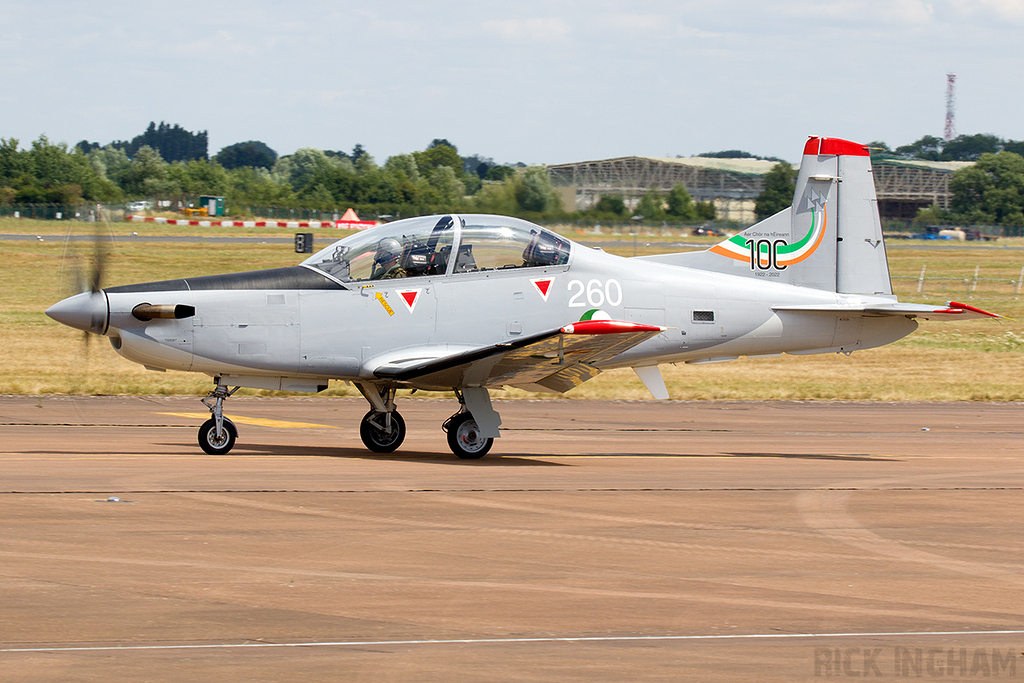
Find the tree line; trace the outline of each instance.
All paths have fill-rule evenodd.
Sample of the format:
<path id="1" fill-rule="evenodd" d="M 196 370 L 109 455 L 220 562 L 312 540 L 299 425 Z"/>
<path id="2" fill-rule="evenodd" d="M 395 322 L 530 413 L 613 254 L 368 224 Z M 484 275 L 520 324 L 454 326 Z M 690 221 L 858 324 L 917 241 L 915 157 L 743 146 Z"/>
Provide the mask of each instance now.
<path id="1" fill-rule="evenodd" d="M 171 125 L 161 122 L 158 127 L 155 122 L 151 122 L 145 132 L 129 141 L 113 141 L 108 146 L 124 151 L 131 158 L 143 147 L 147 146 L 156 150 L 165 161 L 170 162 L 206 159 L 208 151 L 207 130 L 193 133 L 182 128 L 177 124 Z M 86 153 L 100 148 L 100 144 L 83 140 L 75 146 Z"/>
<path id="2" fill-rule="evenodd" d="M 473 211 L 515 215 L 540 220 L 589 219 L 593 221 L 624 221 L 634 215 L 619 195 L 604 196 L 597 206 L 583 212 L 565 212 L 544 168 L 501 164 L 481 155 L 461 156 L 456 146 L 446 139 L 434 139 L 424 150 L 392 156 L 380 165 L 362 145 L 356 145 L 350 152 L 304 148 L 283 157 L 261 141 L 245 141 L 225 147 L 212 158 L 208 156 L 206 131 L 195 133 L 162 122 L 129 141 L 115 141 L 105 145 L 84 140 L 70 148 L 64 143 L 53 143 L 44 135 L 23 150 L 16 139 L 0 139 L 0 204 L 44 204 L 119 203 L 138 198 L 187 201 L 201 195 L 225 196 L 230 213 L 245 213 L 248 207 L 302 208 L 332 212 L 351 207 L 368 216 L 409 216 L 452 211 Z M 638 210 L 648 220 L 691 221 L 714 218 L 714 205 L 694 203 L 682 184 L 664 196 L 648 193 Z"/>
<path id="3" fill-rule="evenodd" d="M 117 203 L 142 197 L 185 201 L 200 195 L 226 196 L 230 211 L 241 214 L 249 206 L 316 209 L 331 212 L 351 207 L 368 216 L 407 216 L 450 211 L 474 211 L 500 213 L 547 220 L 572 219 L 609 222 L 630 220 L 689 222 L 714 220 L 716 207 L 710 202 L 694 202 L 684 186 L 678 184 L 667 193 L 648 191 L 633 209 L 620 195 L 608 194 L 585 212 L 565 212 L 543 168 L 501 164 L 480 155 L 462 156 L 448 139 L 435 139 L 423 150 L 389 157 L 382 165 L 360 144 L 349 151 L 304 148 L 283 157 L 261 141 L 246 141 L 227 146 L 210 159 L 206 131 L 193 133 L 175 125 L 151 122 L 146 131 L 130 140 L 103 145 L 83 140 L 72 148 L 42 136 L 23 150 L 16 139 L 0 139 L 0 204 L 79 204 L 87 202 Z M 930 135 L 894 149 L 883 142 L 868 143 L 874 159 L 971 160 L 975 165 L 956 171 L 950 183 L 953 199 L 950 211 L 932 207 L 921 212 L 921 221 L 1024 226 L 1024 143 L 983 134 L 960 136 L 948 142 Z M 766 217 L 791 204 L 796 172 L 782 161 L 765 176 L 765 188 L 756 205 L 757 216 Z M 736 149 L 701 156 L 751 155 Z"/>
<path id="4" fill-rule="evenodd" d="M 22 150 L 17 139 L 0 139 L 0 204 L 47 204 L 118 203 L 134 199 L 188 200 L 199 195 L 225 196 L 230 207 L 239 212 L 248 206 L 334 210 L 352 207 L 367 214 L 405 216 L 452 210 L 501 210 L 542 214 L 561 210 L 544 170 L 501 165 L 478 155 L 463 158 L 452 143 L 438 138 L 421 151 L 392 156 L 382 166 L 359 144 L 349 152 L 304 148 L 283 157 L 261 141 L 248 141 L 228 146 L 208 158 L 206 132 L 191 133 L 176 126 L 152 123 L 144 133 L 129 141 L 117 141 L 104 145 L 83 140 L 73 147 L 51 141 L 44 135 Z"/>
<path id="5" fill-rule="evenodd" d="M 1024 141 L 1007 140 L 991 134 L 977 134 L 967 135 L 963 134 L 949 140 L 929 135 L 923 136 L 915 142 L 892 149 L 885 142 L 877 141 L 867 144 L 873 160 L 890 159 L 936 161 L 977 161 L 985 154 L 997 154 L 1004 151 L 1024 156 Z"/>

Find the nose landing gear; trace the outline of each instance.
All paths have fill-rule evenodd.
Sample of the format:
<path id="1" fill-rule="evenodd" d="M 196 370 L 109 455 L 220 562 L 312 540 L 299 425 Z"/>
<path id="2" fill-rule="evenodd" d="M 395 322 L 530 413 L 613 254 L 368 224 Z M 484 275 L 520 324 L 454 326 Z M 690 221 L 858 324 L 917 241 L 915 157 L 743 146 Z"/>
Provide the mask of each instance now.
<path id="1" fill-rule="evenodd" d="M 360 424 L 360 436 L 365 446 L 370 450 L 377 453 L 390 453 L 397 449 L 404 440 L 406 432 L 404 420 L 398 412 L 394 411 L 382 413 L 371 409 L 363 418 Z"/>
<path id="2" fill-rule="evenodd" d="M 378 453 L 389 453 L 394 451 L 403 443 L 406 433 L 405 421 L 394 407 L 396 388 L 380 387 L 359 383 L 355 385 L 371 405 L 371 409 L 362 419 L 360 426 L 360 437 L 364 444 L 370 451 Z"/>
<path id="3" fill-rule="evenodd" d="M 234 394 L 240 387 L 229 390 L 227 386 L 218 382 L 216 388 L 209 393 L 207 397 L 201 400 L 211 412 L 212 417 L 200 427 L 198 435 L 198 442 L 203 451 L 211 455 L 223 455 L 229 452 L 234 446 L 238 433 L 234 423 L 223 416 L 223 403 L 226 398 Z"/>

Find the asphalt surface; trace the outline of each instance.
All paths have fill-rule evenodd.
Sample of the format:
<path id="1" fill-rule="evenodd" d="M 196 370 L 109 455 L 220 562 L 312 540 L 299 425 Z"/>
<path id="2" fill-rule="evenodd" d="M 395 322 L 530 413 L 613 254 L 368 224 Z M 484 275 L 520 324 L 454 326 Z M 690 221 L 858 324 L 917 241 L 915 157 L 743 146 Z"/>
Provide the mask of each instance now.
<path id="1" fill-rule="evenodd" d="M 792 681 L 837 678 L 1024 679 L 1024 406 L 1007 404 L 732 403 L 543 401 L 495 402 L 503 417 L 503 436 L 483 461 L 460 461 L 449 453 L 438 425 L 455 409 L 454 401 L 401 400 L 410 435 L 400 452 L 381 456 L 363 450 L 356 427 L 367 406 L 355 399 L 229 399 L 226 412 L 239 424 L 239 443 L 226 457 L 207 457 L 196 446 L 196 430 L 207 415 L 196 398 L 0 397 L 0 673 L 9 681 Z"/>

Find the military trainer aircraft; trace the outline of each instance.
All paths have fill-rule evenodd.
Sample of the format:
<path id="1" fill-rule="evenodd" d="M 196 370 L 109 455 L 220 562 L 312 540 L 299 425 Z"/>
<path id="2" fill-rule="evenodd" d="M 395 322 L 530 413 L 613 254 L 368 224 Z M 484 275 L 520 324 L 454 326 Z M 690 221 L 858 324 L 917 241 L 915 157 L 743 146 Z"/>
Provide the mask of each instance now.
<path id="1" fill-rule="evenodd" d="M 397 389 L 453 390 L 461 408 L 443 424 L 451 450 L 461 458 L 481 458 L 499 435 L 500 416 L 491 406 L 488 389 L 506 386 L 562 393 L 611 368 L 631 367 L 656 398 L 668 398 L 658 364 L 711 362 L 782 354 L 845 353 L 891 343 L 916 330 L 917 320 L 1000 317 L 954 301 L 943 307 L 899 302 L 892 292 L 868 152 L 864 146 L 840 139 L 811 137 L 805 145 L 792 206 L 705 251 L 625 258 L 576 244 L 544 228 L 519 219 L 490 215 L 442 215 L 400 220 L 348 236 L 293 267 L 92 289 L 54 304 L 46 313 L 60 323 L 108 337 L 117 353 L 150 369 L 200 372 L 212 375 L 216 387 L 204 401 L 213 416 L 199 429 L 199 444 L 208 454 L 226 454 L 236 442 L 237 428 L 223 413 L 223 401 L 240 387 L 317 392 L 336 379 L 353 383 L 371 406 L 360 425 L 361 439 L 372 452 L 392 452 L 402 443 L 406 429 L 395 403 Z"/>

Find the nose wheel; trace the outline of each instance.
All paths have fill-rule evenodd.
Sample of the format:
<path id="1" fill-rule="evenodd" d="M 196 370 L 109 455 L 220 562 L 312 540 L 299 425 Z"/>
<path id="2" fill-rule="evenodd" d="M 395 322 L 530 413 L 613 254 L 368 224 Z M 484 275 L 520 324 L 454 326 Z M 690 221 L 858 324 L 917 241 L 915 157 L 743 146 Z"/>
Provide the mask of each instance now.
<path id="1" fill-rule="evenodd" d="M 361 383 L 354 383 L 370 404 L 371 409 L 360 421 L 360 437 L 366 447 L 371 451 L 377 453 L 389 453 L 394 451 L 403 443 L 406 433 L 405 421 L 395 409 L 395 399 L 396 389 L 392 387 L 382 387 Z"/>
<path id="2" fill-rule="evenodd" d="M 216 388 L 201 402 L 210 409 L 211 418 L 202 424 L 198 433 L 198 443 L 203 451 L 211 455 L 223 455 L 229 452 L 234 446 L 238 433 L 234 423 L 223 415 L 223 401 L 237 391 L 240 387 L 229 390 L 227 386 L 223 385 L 218 382 Z"/>
<path id="3" fill-rule="evenodd" d="M 364 444 L 370 451 L 378 453 L 389 453 L 395 451 L 404 440 L 406 433 L 405 421 L 397 411 L 385 412 L 380 412 L 371 409 L 362 419 L 360 426 L 360 436 Z"/>
<path id="4" fill-rule="evenodd" d="M 493 438 L 486 438 L 481 435 L 476 421 L 469 412 L 460 412 L 449 418 L 441 427 L 447 432 L 447 440 L 450 448 L 455 455 L 461 459 L 478 459 L 483 457 L 490 449 L 493 444 Z"/>
<path id="5" fill-rule="evenodd" d="M 200 427 L 198 435 L 198 442 L 203 451 L 211 455 L 222 455 L 228 453 L 233 447 L 237 438 L 237 430 L 233 422 L 228 419 L 224 418 L 222 422 L 222 428 L 218 434 L 216 420 L 211 418 Z"/>

